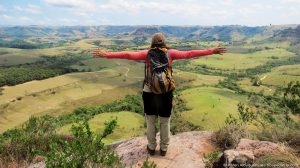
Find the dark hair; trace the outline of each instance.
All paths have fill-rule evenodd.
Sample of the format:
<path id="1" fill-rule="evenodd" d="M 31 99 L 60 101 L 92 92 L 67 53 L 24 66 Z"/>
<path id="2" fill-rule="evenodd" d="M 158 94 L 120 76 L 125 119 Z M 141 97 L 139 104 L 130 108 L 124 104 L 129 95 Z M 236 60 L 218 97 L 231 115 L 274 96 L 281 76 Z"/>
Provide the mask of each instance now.
<path id="1" fill-rule="evenodd" d="M 151 44 L 151 48 L 157 48 L 155 47 L 160 48 L 165 48 L 169 49 L 169 48 L 166 43 L 165 41 L 165 37 L 164 37 L 163 33 L 155 33 L 152 38 Z"/>

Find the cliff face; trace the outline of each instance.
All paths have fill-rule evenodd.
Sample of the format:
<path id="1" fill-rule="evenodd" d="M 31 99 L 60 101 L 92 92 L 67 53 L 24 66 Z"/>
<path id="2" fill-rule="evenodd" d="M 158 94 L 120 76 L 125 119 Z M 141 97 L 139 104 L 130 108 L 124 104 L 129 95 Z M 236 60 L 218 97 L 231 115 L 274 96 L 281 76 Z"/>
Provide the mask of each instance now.
<path id="1" fill-rule="evenodd" d="M 202 160 L 204 154 L 212 152 L 216 148 L 211 142 L 211 137 L 212 133 L 204 131 L 196 131 L 194 132 L 186 132 L 171 136 L 170 143 L 166 156 L 162 157 L 159 153 L 159 146 L 157 146 L 155 155 L 148 158 L 148 162 L 155 162 L 159 168 L 169 167 L 172 168 L 193 168 L 198 167 L 200 168 L 205 166 Z M 113 145 L 112 146 L 114 149 L 123 159 L 124 164 L 128 167 L 132 166 L 134 168 L 142 167 L 141 166 L 148 156 L 146 148 L 147 142 L 146 137 L 139 137 L 124 141 L 123 141 Z M 159 135 L 157 135 L 158 145 L 159 143 Z"/>
<path id="2" fill-rule="evenodd" d="M 212 133 L 207 131 L 196 131 L 192 132 L 186 132 L 171 136 L 170 143 L 166 156 L 160 156 L 159 151 L 159 146 L 157 146 L 155 156 L 149 156 L 146 149 L 147 143 L 146 136 L 141 137 L 137 137 L 112 144 L 110 146 L 122 159 L 122 161 L 126 167 L 139 168 L 143 166 L 144 161 L 148 159 L 148 163 L 154 162 L 158 168 L 204 168 L 205 166 L 203 161 L 204 155 L 210 153 L 216 149 L 216 147 L 212 141 Z M 212 167 L 217 168 L 227 167 L 228 168 L 232 168 L 243 165 L 253 166 L 254 165 L 275 165 L 278 163 L 284 163 L 289 165 L 294 168 L 299 167 L 300 161 L 297 157 L 290 154 L 293 150 L 280 144 L 278 144 L 266 141 L 262 141 L 246 139 L 241 139 L 236 148 L 223 151 L 219 156 L 219 160 L 213 163 Z M 18 167 L 39 168 L 45 168 L 45 157 L 37 156 L 29 166 L 20 166 L 12 163 L 9 167 L 14 168 Z M 271 160 L 263 160 L 271 156 L 276 156 Z M 159 135 L 158 133 L 157 138 L 159 145 Z"/>

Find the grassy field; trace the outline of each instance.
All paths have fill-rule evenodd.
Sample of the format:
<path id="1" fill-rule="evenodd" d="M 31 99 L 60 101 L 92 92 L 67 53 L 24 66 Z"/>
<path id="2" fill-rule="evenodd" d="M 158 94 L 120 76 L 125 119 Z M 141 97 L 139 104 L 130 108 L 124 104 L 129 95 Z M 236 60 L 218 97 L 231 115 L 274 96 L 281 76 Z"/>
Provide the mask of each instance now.
<path id="1" fill-rule="evenodd" d="M 79 65 L 72 65 L 78 69 L 92 70 L 92 71 L 100 69 L 100 71 L 92 72 L 68 74 L 39 81 L 33 81 L 13 86 L 7 86 L 3 87 L 3 95 L 0 96 L 0 132 L 19 125 L 27 120 L 32 115 L 40 115 L 49 114 L 54 116 L 71 112 L 77 107 L 89 105 L 96 105 L 110 102 L 111 101 L 122 98 L 126 95 L 131 94 L 136 94 L 140 91 L 144 75 L 144 64 L 133 61 L 129 61 L 120 59 L 108 60 L 110 59 L 90 59 L 82 61 Z M 192 86 L 207 85 L 214 85 L 224 77 L 202 75 L 175 70 L 174 74 L 178 87 L 192 85 Z"/>
<path id="2" fill-rule="evenodd" d="M 263 74 L 259 77 L 264 78 L 262 81 L 261 81 L 263 85 L 274 86 L 285 86 L 291 81 L 300 81 L 300 65 L 298 64 L 296 65 L 292 65 L 282 66 L 272 69 L 272 71 L 268 73 L 264 74 Z"/>
<path id="3" fill-rule="evenodd" d="M 192 62 L 192 65 L 206 65 L 209 67 L 227 70 L 242 70 L 256 67 L 265 63 L 270 60 L 275 59 L 288 58 L 294 56 L 295 54 L 288 51 L 284 49 L 280 49 L 276 48 L 277 49 L 272 49 L 260 51 L 252 53 L 245 54 L 229 53 L 222 56 L 218 55 L 209 56 L 198 59 L 194 59 Z"/>
<path id="4" fill-rule="evenodd" d="M 68 74 L 40 81 L 33 81 L 14 86 L 4 87 L 0 99 L 0 132 L 19 125 L 26 121 L 32 115 L 39 115 L 50 114 L 55 116 L 66 113 L 69 113 L 76 108 L 82 106 L 97 105 L 107 103 L 117 99 L 120 99 L 129 94 L 136 94 L 140 92 L 142 83 L 144 76 L 144 64 L 133 61 L 129 61 L 118 59 L 111 60 L 102 58 L 96 59 L 91 58 L 76 63 L 70 67 L 82 71 L 95 71 Z M 205 129 L 213 130 L 224 123 L 225 117 L 230 113 L 236 114 L 237 107 L 236 106 L 239 101 L 245 101 L 246 97 L 237 95 L 229 90 L 210 87 L 203 87 L 204 85 L 213 86 L 225 78 L 220 76 L 205 75 L 182 71 L 174 69 L 174 77 L 176 81 L 177 88 L 188 86 L 194 88 L 184 91 L 183 97 L 188 103 L 192 110 L 184 113 L 184 117 L 195 124 L 200 125 Z M 126 46 L 124 50 L 131 50 L 148 49 L 149 45 L 135 45 L 131 36 L 126 36 L 120 40 L 119 38 L 108 38 L 102 37 L 72 41 L 65 43 L 59 47 L 43 49 L 22 49 L 0 48 L 0 66 L 4 66 L 15 65 L 34 62 L 40 59 L 41 56 L 62 56 L 70 54 L 77 54 L 83 51 L 90 51 L 96 48 L 108 48 L 108 51 L 114 50 L 112 46 L 122 47 Z M 271 60 L 281 59 L 293 57 L 295 54 L 283 49 L 289 46 L 285 43 L 246 44 L 241 46 L 228 46 L 230 44 L 220 42 L 224 45 L 227 45 L 232 52 L 222 56 L 215 55 L 192 60 L 192 66 L 203 65 L 213 68 L 234 71 L 238 71 L 262 65 Z M 299 65 L 276 67 L 271 72 L 261 75 L 263 86 L 258 87 L 252 86 L 250 79 L 245 79 L 237 83 L 244 89 L 253 92 L 262 92 L 268 95 L 273 94 L 277 86 L 281 86 L 292 80 L 299 80 L 300 69 Z M 210 48 L 220 43 L 217 41 L 212 42 L 190 41 L 184 41 L 181 43 L 175 38 L 170 38 L 170 47 L 182 47 L 202 49 Z M 262 51 L 256 51 L 257 48 Z M 272 49 L 265 49 L 267 47 Z"/>
<path id="5" fill-rule="evenodd" d="M 6 66 L 23 64 L 28 63 L 32 63 L 37 61 L 42 56 L 61 56 L 65 54 L 66 52 L 65 48 L 63 47 L 57 47 L 57 48 L 37 49 L 25 49 L 5 48 L 0 48 L 0 53 L 5 53 L 0 55 L 0 66 Z"/>
<path id="6" fill-rule="evenodd" d="M 68 53 L 73 53 L 73 54 L 82 52 L 83 51 L 91 51 L 92 49 L 98 47 L 96 46 L 88 43 L 87 40 L 83 39 L 76 42 L 74 42 L 58 47 L 49 48 L 41 49 L 26 49 L 6 48 L 1 48 L 0 46 L 0 66 L 6 66 L 23 64 L 36 62 L 42 56 L 51 56 L 49 57 L 56 56 L 62 56 L 70 54 Z"/>
<path id="7" fill-rule="evenodd" d="M 251 80 L 247 78 L 246 78 L 242 80 L 238 82 L 238 83 L 242 89 L 243 89 L 249 92 L 259 93 L 263 93 L 265 95 L 273 95 L 276 89 L 276 87 L 270 86 L 261 85 L 259 86 L 253 86 Z"/>
<path id="8" fill-rule="evenodd" d="M 90 106 L 102 104 L 110 102 L 116 99 L 120 99 L 129 94 L 137 94 L 141 89 L 143 77 L 143 64 L 121 60 L 116 60 L 115 68 L 111 69 L 106 69 L 96 72 L 74 73 L 60 76 L 39 81 L 33 81 L 14 86 L 4 87 L 3 93 L 0 97 L 0 132 L 19 125 L 26 121 L 32 115 L 41 115 L 48 114 L 56 116 L 62 114 L 71 112 L 77 107 L 90 105 Z M 223 77 L 202 75 L 176 70 L 174 73 L 178 88 L 185 86 L 216 85 L 221 78 Z"/>
<path id="9" fill-rule="evenodd" d="M 270 95 L 274 94 L 275 91 L 278 86 L 283 87 L 287 86 L 288 83 L 292 81 L 300 81 L 300 64 L 295 64 L 297 65 L 288 65 L 277 67 L 272 69 L 272 71 L 264 74 L 261 74 L 259 77 L 261 85 L 259 86 L 253 86 L 251 81 L 247 78 L 240 81 L 237 83 L 245 90 L 251 92 L 259 93 L 263 93 L 265 95 Z"/>
<path id="10" fill-rule="evenodd" d="M 81 71 L 98 71 L 104 69 L 110 69 L 116 67 L 117 65 L 116 61 L 114 60 L 103 58 L 92 58 L 90 59 L 84 60 L 79 62 L 79 63 L 73 65 L 70 67 L 78 70 Z"/>
<path id="11" fill-rule="evenodd" d="M 173 73 L 175 81 L 176 81 L 176 85 L 180 87 L 187 86 L 193 86 L 210 85 L 214 85 L 218 84 L 219 80 L 223 80 L 225 78 L 220 76 L 205 75 L 188 72 L 183 71 L 175 69 Z"/>
<path id="12" fill-rule="evenodd" d="M 119 60 L 120 64 L 113 69 L 107 69 L 95 72 L 77 73 L 68 74 L 39 81 L 33 81 L 14 86 L 4 87 L 3 93 L 0 97 L 0 132 L 18 125 L 24 122 L 32 115 L 41 115 L 46 114 L 57 115 L 70 112 L 77 107 L 89 105 L 97 105 L 110 102 L 116 99 L 120 99 L 129 94 L 137 94 L 140 90 L 142 83 L 142 79 L 143 73 L 137 65 L 130 65 L 129 61 Z"/>
<path id="13" fill-rule="evenodd" d="M 107 144 L 118 141 L 131 138 L 132 137 L 140 136 L 145 134 L 145 130 L 144 125 L 145 120 L 143 116 L 139 114 L 136 113 L 123 111 L 124 112 L 104 113 L 100 114 L 89 120 L 89 124 L 92 131 L 96 133 L 102 133 L 104 129 L 104 123 L 112 119 L 117 118 L 117 122 L 118 126 L 114 131 L 113 133 L 103 140 L 103 142 Z M 58 129 L 58 133 L 68 135 L 70 134 L 70 129 L 72 125 L 73 124 L 68 124 L 70 125 L 63 126 L 59 131 Z"/>
<path id="14" fill-rule="evenodd" d="M 204 130 L 215 130 L 222 126 L 228 114 L 232 114 L 233 116 L 237 116 L 237 103 L 246 101 L 246 96 L 238 95 L 231 91 L 232 90 L 218 88 L 208 87 L 197 87 L 183 91 L 182 98 L 187 102 L 187 106 L 192 110 L 181 113 L 185 119 L 192 122 L 193 124 L 198 125 L 204 128 Z"/>

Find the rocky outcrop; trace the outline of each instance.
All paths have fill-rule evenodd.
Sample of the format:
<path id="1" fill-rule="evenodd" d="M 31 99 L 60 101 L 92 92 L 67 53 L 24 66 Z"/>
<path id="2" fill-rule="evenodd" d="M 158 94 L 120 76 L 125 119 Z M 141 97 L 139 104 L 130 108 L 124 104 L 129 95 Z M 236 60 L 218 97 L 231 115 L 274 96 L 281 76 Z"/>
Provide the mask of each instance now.
<path id="1" fill-rule="evenodd" d="M 274 155 L 282 153 L 284 153 L 285 149 L 281 146 L 275 143 L 270 142 L 266 141 L 262 141 L 246 139 L 241 139 L 239 143 L 235 149 L 225 150 L 223 154 L 218 162 L 214 164 L 214 167 L 226 167 L 230 168 L 237 167 L 249 167 L 254 163 L 256 159 L 269 155 Z"/>
<path id="2" fill-rule="evenodd" d="M 171 136 L 170 143 L 166 156 L 163 157 L 159 155 L 159 146 L 157 147 L 156 154 L 150 157 L 147 153 L 146 149 L 147 141 L 146 137 L 141 137 L 135 138 L 125 141 L 113 145 L 114 150 L 123 158 L 123 163 L 128 167 L 133 166 L 131 167 L 136 168 L 141 167 L 143 163 L 147 157 L 149 162 L 154 162 L 158 168 L 201 168 L 205 166 L 202 160 L 204 154 L 212 152 L 216 148 L 211 142 L 211 138 L 212 132 L 196 131 L 194 132 L 186 132 Z M 157 140 L 159 140 L 159 135 L 157 135 Z"/>
<path id="3" fill-rule="evenodd" d="M 246 139 L 241 139 L 237 147 L 236 146 L 236 150 L 243 151 L 251 151 L 256 159 L 257 158 L 267 155 L 274 154 L 278 154 L 282 152 L 282 147 L 279 145 L 278 144 L 267 141 L 262 141 Z"/>
<path id="4" fill-rule="evenodd" d="M 136 137 L 131 139 L 118 142 L 110 145 L 113 150 L 122 158 L 122 162 L 128 167 L 137 168 L 143 167 L 142 166 L 147 157 L 149 162 L 154 162 L 158 168 L 204 168 L 205 166 L 202 160 L 204 154 L 207 154 L 213 151 L 215 147 L 211 141 L 211 137 L 212 133 L 205 131 L 195 131 L 193 132 L 187 132 L 178 134 L 171 136 L 170 143 L 166 156 L 162 157 L 159 153 L 159 146 L 157 146 L 156 154 L 150 157 L 147 152 L 146 148 L 147 144 L 147 140 L 146 136 L 140 137 Z M 29 166 L 29 168 L 45 168 L 45 158 L 37 156 Z M 157 134 L 157 141 L 159 145 L 159 134 Z"/>
<path id="5" fill-rule="evenodd" d="M 148 157 L 148 162 L 154 162 L 158 168 L 204 168 L 205 166 L 203 161 L 204 155 L 210 153 L 216 149 L 216 146 L 211 142 L 212 134 L 213 133 L 205 131 L 196 131 L 192 132 L 186 132 L 171 136 L 170 143 L 166 156 L 162 157 L 159 153 L 159 146 L 157 146 L 156 154 L 153 156 L 149 156 L 146 149 L 147 144 L 147 140 L 145 136 L 141 137 L 137 137 L 110 145 L 113 150 L 122 158 L 122 162 L 128 167 L 137 168 L 141 168 L 144 162 Z M 241 139 L 239 143 L 235 149 L 225 150 L 221 155 L 219 161 L 213 164 L 213 168 L 222 168 L 251 167 L 253 163 L 256 163 L 257 159 L 272 155 L 283 154 L 289 150 L 281 145 L 266 141 L 262 141 L 246 139 Z M 45 162 L 45 158 L 41 156 L 36 156 L 29 168 L 42 168 L 46 167 Z M 159 133 L 156 137 L 159 143 Z M 11 168 L 18 166 L 11 164 Z"/>

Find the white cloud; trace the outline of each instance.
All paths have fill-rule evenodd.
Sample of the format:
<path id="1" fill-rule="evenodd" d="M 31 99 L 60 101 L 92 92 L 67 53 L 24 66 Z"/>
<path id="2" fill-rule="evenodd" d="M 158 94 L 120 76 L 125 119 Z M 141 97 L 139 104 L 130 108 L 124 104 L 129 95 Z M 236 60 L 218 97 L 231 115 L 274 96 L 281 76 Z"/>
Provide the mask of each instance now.
<path id="1" fill-rule="evenodd" d="M 13 9 L 20 12 L 24 10 L 22 7 L 18 6 L 14 6 Z"/>
<path id="2" fill-rule="evenodd" d="M 16 11 L 21 12 L 25 12 L 33 14 L 39 14 L 41 13 L 41 9 L 40 7 L 36 5 L 28 4 L 28 5 L 24 7 L 19 6 L 15 6 L 12 8 Z"/>
<path id="3" fill-rule="evenodd" d="M 210 9 L 211 8 L 196 1 L 191 0 L 179 1 L 176 2 L 168 0 L 166 1 L 151 1 L 151 2 L 143 0 L 138 1 L 132 0 L 110 0 L 104 3 L 97 2 L 93 0 L 43 0 L 48 4 L 54 6 L 63 8 L 74 14 L 81 15 L 89 15 L 89 13 L 108 12 L 125 13 L 130 15 L 134 15 L 142 12 L 146 10 L 152 10 L 155 12 L 166 12 L 175 15 L 179 14 L 182 15 L 189 15 L 187 16 L 193 15 L 195 16 L 201 13 Z M 233 0 L 225 0 L 224 3 L 227 4 L 231 4 Z M 222 2 L 224 1 L 219 1 Z"/>
<path id="4" fill-rule="evenodd" d="M 281 3 L 286 4 L 296 4 L 300 5 L 300 0 L 280 0 Z"/>
<path id="5" fill-rule="evenodd" d="M 17 18 L 22 22 L 30 22 L 34 21 L 30 18 L 26 16 L 21 16 Z"/>
<path id="6" fill-rule="evenodd" d="M 54 6 L 64 7 L 68 7 L 81 6 L 79 5 L 84 4 L 84 1 L 82 0 L 43 0 L 47 3 Z"/>
<path id="7" fill-rule="evenodd" d="M 270 22 L 275 23 L 300 23 L 296 18 L 300 18 L 300 0 L 269 0 L 265 1 L 255 0 L 250 1 L 232 0 L 216 0 L 212 1 L 204 0 L 153 0 L 149 1 L 145 0 L 41 0 L 44 4 L 38 7 L 36 2 L 30 1 L 31 4 L 21 5 L 17 2 L 12 4 L 13 6 L 9 8 L 0 4 L 0 15 L 3 20 L 5 14 L 14 17 L 16 23 L 25 24 L 25 20 L 34 24 L 65 25 L 86 25 L 90 24 L 94 25 L 105 24 L 161 24 L 186 25 L 198 24 L 205 25 L 241 24 L 246 25 L 263 25 Z M 18 16 L 28 17 L 26 20 L 24 17 L 22 23 Z M 48 17 L 52 20 L 43 20 Z M 48 11 L 47 13 L 43 11 Z"/>
<path id="8" fill-rule="evenodd" d="M 55 7 L 59 7 L 73 15 L 80 17 L 84 17 L 88 19 L 90 17 L 101 14 L 110 15 L 121 15 L 125 19 L 129 17 L 138 17 L 144 15 L 148 15 L 153 12 L 153 16 L 170 17 L 180 17 L 181 19 L 192 20 L 192 19 L 211 20 L 206 18 L 212 18 L 216 16 L 228 19 L 234 14 L 232 7 L 239 6 L 232 0 L 218 0 L 214 1 L 196 0 L 183 0 L 174 2 L 174 0 L 167 0 L 163 1 L 157 0 L 152 1 L 140 0 L 139 1 L 133 0 L 109 0 L 105 2 L 101 2 L 92 0 L 44 0 L 44 2 Z M 148 19 L 153 20 L 153 18 L 146 18 Z M 118 22 L 117 18 L 114 22 Z M 122 20 L 122 18 L 118 19 Z"/>
<path id="9" fill-rule="evenodd" d="M 49 5 L 61 8 L 67 10 L 69 13 L 80 16 L 91 16 L 92 12 L 96 12 L 97 10 L 97 4 L 95 1 L 91 0 L 45 0 L 43 1 Z"/>
<path id="10" fill-rule="evenodd" d="M 13 20 L 13 17 L 8 15 L 4 15 L 6 14 L 0 16 L 3 20 L 9 21 Z"/>
<path id="11" fill-rule="evenodd" d="M 60 18 L 59 20 L 58 18 L 58 23 L 56 24 L 61 25 L 66 25 L 64 26 L 73 25 L 81 25 L 81 21 L 80 23 L 79 21 L 75 19 L 65 18 Z"/>
<path id="12" fill-rule="evenodd" d="M 47 17 L 43 17 L 43 18 L 39 20 L 37 24 L 42 25 L 49 25 L 53 24 L 51 19 Z"/>
<path id="13" fill-rule="evenodd" d="M 95 4 L 96 3 L 92 0 L 45 0 L 43 1 L 47 3 L 47 4 L 59 7 L 70 8 L 79 7 L 87 9 L 88 8 L 93 8 Z"/>
<path id="14" fill-rule="evenodd" d="M 98 9 L 101 10 L 125 13 L 137 14 L 146 10 L 153 10 L 154 13 L 166 13 L 174 15 L 196 16 L 206 11 L 210 10 L 209 6 L 202 5 L 193 1 L 185 1 L 175 2 L 171 3 L 167 1 L 154 1 L 150 2 L 144 1 L 120 0 L 111 0 L 107 2 L 109 3 L 103 4 L 99 4 Z"/>
<path id="15" fill-rule="evenodd" d="M 26 9 L 25 10 L 30 13 L 35 14 L 40 14 L 41 12 L 41 11 L 40 7 L 36 5 L 28 4 Z"/>
<path id="16" fill-rule="evenodd" d="M 4 6 L 0 5 L 0 12 L 6 12 L 7 10 Z"/>

